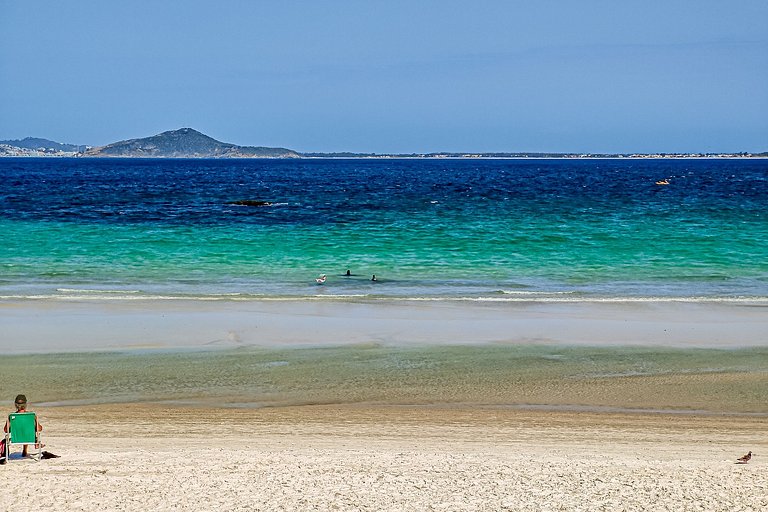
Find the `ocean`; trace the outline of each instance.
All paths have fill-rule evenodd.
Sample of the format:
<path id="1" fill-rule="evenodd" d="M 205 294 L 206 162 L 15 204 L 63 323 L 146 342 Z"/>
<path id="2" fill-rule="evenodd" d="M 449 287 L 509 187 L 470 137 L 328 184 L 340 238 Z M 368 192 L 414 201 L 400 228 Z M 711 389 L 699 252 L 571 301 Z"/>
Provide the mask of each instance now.
<path id="1" fill-rule="evenodd" d="M 31 159 L 0 158 L 0 300 L 136 299 L 289 300 L 563 301 L 768 301 L 768 159 L 558 159 L 548 160 L 396 159 L 198 160 L 53 158 Z M 267 202 L 259 207 L 232 204 L 242 200 Z M 324 285 L 315 283 L 320 274 L 328 275 Z"/>
<path id="2" fill-rule="evenodd" d="M 0 301 L 4 358 L 0 368 L 0 386 L 9 398 L 22 390 L 39 403 L 58 405 L 151 401 L 185 405 L 258 407 L 315 403 L 464 404 L 630 410 L 698 411 L 765 414 L 766 359 L 760 310 L 768 305 L 768 159 L 516 160 L 428 159 L 271 160 L 5 159 L 0 159 Z M 237 201 L 258 201 L 259 206 L 236 205 Z"/>

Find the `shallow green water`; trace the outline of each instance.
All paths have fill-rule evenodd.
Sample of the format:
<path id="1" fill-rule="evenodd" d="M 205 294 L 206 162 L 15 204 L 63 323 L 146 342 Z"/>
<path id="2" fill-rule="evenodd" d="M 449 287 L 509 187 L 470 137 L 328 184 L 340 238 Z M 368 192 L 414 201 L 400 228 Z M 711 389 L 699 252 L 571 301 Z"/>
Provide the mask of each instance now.
<path id="1" fill-rule="evenodd" d="M 0 363 L 0 388 L 9 401 L 18 393 L 25 392 L 31 401 L 45 405 L 69 405 L 132 402 L 163 402 L 174 405 L 252 407 L 322 404 L 379 404 L 529 406 L 756 413 L 768 414 L 768 348 L 734 350 L 513 346 L 393 348 L 369 345 L 352 347 L 278 350 L 252 349 L 213 351 L 52 354 L 4 357 Z"/>

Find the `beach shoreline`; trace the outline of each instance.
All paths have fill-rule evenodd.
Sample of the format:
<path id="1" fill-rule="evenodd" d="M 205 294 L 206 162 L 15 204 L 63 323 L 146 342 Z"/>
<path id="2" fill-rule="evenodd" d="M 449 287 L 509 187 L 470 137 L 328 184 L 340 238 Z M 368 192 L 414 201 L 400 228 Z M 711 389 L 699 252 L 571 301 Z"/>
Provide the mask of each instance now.
<path id="1" fill-rule="evenodd" d="M 31 301 L 1 301 L 6 356 L 0 363 L 0 386 L 10 396 L 25 391 L 43 424 L 46 449 L 62 457 L 38 462 L 14 456 L 0 471 L 1 509 L 29 510 L 29 496 L 42 496 L 35 510 L 330 510 L 353 511 L 755 510 L 768 508 L 768 479 L 761 453 L 768 453 L 768 375 L 765 306 L 739 303 L 539 303 L 238 301 Z M 734 464 L 747 450 L 757 454 L 750 464 Z"/>

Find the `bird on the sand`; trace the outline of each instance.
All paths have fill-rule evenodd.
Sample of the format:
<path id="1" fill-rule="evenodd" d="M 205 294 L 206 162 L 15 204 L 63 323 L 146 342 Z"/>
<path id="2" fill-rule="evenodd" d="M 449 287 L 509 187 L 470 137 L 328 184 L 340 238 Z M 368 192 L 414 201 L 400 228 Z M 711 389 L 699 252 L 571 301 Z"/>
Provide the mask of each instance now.
<path id="1" fill-rule="evenodd" d="M 744 464 L 748 463 L 751 459 L 752 457 L 752 453 L 750 450 L 747 454 L 737 459 L 737 463 L 740 464 Z"/>

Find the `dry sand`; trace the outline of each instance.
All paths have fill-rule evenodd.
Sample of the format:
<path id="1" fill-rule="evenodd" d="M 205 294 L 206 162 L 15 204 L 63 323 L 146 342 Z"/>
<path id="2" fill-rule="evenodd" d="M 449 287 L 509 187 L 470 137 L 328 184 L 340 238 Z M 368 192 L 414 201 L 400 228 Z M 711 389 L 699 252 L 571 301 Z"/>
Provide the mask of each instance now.
<path id="1" fill-rule="evenodd" d="M 760 454 L 768 454 L 768 417 L 570 413 L 486 408 L 322 406 L 245 410 L 165 408 L 148 405 L 40 409 L 46 428 L 48 449 L 63 457 L 49 461 L 14 460 L 0 469 L 0 510 L 286 510 L 453 511 L 556 510 L 647 510 L 768 511 L 768 464 Z M 748 450 L 758 453 L 748 465 L 735 465 L 734 460 Z"/>

